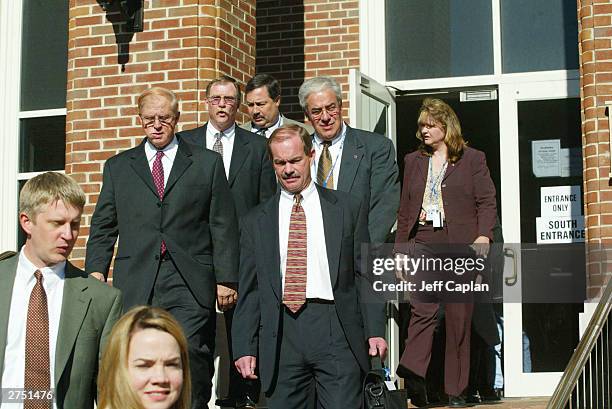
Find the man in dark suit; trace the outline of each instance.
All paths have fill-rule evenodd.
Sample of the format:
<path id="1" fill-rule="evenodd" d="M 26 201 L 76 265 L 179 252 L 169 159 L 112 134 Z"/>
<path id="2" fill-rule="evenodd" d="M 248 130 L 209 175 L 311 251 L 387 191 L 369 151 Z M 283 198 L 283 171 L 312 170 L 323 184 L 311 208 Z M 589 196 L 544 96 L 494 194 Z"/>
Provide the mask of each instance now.
<path id="1" fill-rule="evenodd" d="M 29 179 L 20 193 L 19 223 L 26 235 L 26 242 L 19 253 L 9 252 L 0 255 L 0 382 L 2 389 L 2 406 L 23 408 L 23 404 L 17 403 L 18 389 L 37 391 L 55 391 L 53 409 L 70 408 L 93 409 L 96 390 L 96 378 L 99 358 L 122 308 L 121 292 L 90 277 L 67 261 L 78 235 L 85 196 L 78 184 L 67 176 L 52 171 Z M 32 403 L 49 408 L 51 403 L 37 401 Z"/>
<path id="2" fill-rule="evenodd" d="M 317 183 L 323 187 L 349 192 L 363 199 L 368 209 L 369 233 L 372 243 L 384 243 L 395 222 L 400 198 L 400 189 L 395 149 L 390 139 L 378 134 L 353 128 L 343 123 L 342 108 L 342 94 L 340 86 L 332 77 L 315 77 L 304 82 L 299 89 L 299 101 L 315 130 L 313 144 L 316 152 L 312 167 L 312 171 Z"/>
<path id="3" fill-rule="evenodd" d="M 209 115 L 209 122 L 202 126 L 179 134 L 185 141 L 217 152 L 222 156 L 225 170 L 236 208 L 239 220 L 251 209 L 274 194 L 277 188 L 276 179 L 266 151 L 266 138 L 236 126 L 235 120 L 241 99 L 241 93 L 238 84 L 230 77 L 224 76 L 210 82 L 207 87 L 207 96 L 206 103 Z M 259 395 L 259 382 L 248 382 L 241 377 L 230 363 L 230 378 L 228 396 L 217 400 L 216 405 L 224 407 L 253 408 Z M 224 311 L 229 349 L 231 356 L 231 327 L 234 308 Z"/>
<path id="4" fill-rule="evenodd" d="M 311 384 L 316 383 L 317 399 L 322 407 L 336 409 L 361 407 L 361 391 L 363 375 L 369 368 L 368 355 L 386 355 L 384 303 L 362 299 L 362 292 L 370 286 L 368 274 L 361 265 L 361 247 L 368 239 L 366 210 L 359 200 L 345 193 L 328 190 L 315 185 L 309 175 L 314 153 L 312 139 L 304 129 L 294 124 L 275 130 L 268 142 L 268 147 L 282 191 L 250 212 L 242 222 L 239 297 L 233 324 L 233 348 L 236 367 L 244 378 L 255 379 L 257 366 L 270 408 L 308 408 Z"/>
<path id="5" fill-rule="evenodd" d="M 112 157 L 105 163 L 102 188 L 92 220 L 86 258 L 86 271 L 103 280 L 107 276 L 116 240 L 120 238 L 113 271 L 114 285 L 123 291 L 126 309 L 135 305 L 148 304 L 167 309 L 181 324 L 189 341 L 190 362 L 193 384 L 193 408 L 205 408 L 210 397 L 215 333 L 215 299 L 223 310 L 235 304 L 238 261 L 238 229 L 233 201 L 226 178 L 221 157 L 213 152 L 186 143 L 173 132 L 180 116 L 176 95 L 167 89 L 157 87 L 144 91 L 138 99 L 139 116 L 146 138 L 136 147 Z"/>
<path id="6" fill-rule="evenodd" d="M 266 137 L 267 138 L 279 127 L 285 125 L 299 125 L 305 128 L 310 135 L 314 131 L 312 126 L 296 121 L 286 117 L 280 113 L 279 109 L 281 102 L 281 88 L 279 82 L 273 76 L 263 73 L 259 73 L 250 79 L 245 86 L 245 100 L 251 121 L 241 125 L 242 128 Z"/>

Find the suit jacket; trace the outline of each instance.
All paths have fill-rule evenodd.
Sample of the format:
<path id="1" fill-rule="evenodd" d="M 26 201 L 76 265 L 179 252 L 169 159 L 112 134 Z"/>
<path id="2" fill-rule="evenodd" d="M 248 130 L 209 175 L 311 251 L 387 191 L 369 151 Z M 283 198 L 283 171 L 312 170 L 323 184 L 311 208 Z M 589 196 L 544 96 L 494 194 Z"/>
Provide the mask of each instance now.
<path id="1" fill-rule="evenodd" d="M 347 126 L 346 135 L 342 152 L 339 176 L 336 188 L 341 191 L 348 192 L 362 199 L 369 209 L 368 216 L 370 240 L 374 243 L 384 243 L 391 229 L 395 223 L 400 199 L 399 171 L 396 161 L 396 154 L 391 140 L 382 135 L 353 128 Z"/>
<path id="2" fill-rule="evenodd" d="M 488 170 L 484 153 L 469 147 L 465 147 L 462 157 L 454 164 L 449 164 L 442 182 L 442 196 L 444 208 L 445 222 L 447 224 L 449 243 L 470 244 L 479 236 L 485 236 L 493 240 L 493 228 L 496 222 L 496 210 L 495 189 Z M 418 220 L 422 204 L 428 172 L 429 158 L 419 151 L 405 155 L 405 165 L 403 189 L 398 219 L 395 250 L 402 253 L 410 254 L 413 237 L 412 231 Z"/>
<path id="3" fill-rule="evenodd" d="M 243 217 L 249 210 L 273 195 L 277 188 L 277 181 L 267 151 L 266 138 L 235 126 L 235 137 L 230 166 L 228 180 L 236 208 L 236 212 L 239 219 Z M 206 135 L 207 123 L 205 125 L 191 130 L 183 131 L 179 134 L 185 141 L 206 149 Z"/>
<path id="4" fill-rule="evenodd" d="M 297 125 L 302 127 L 307 130 L 310 135 L 314 132 L 314 128 L 309 124 L 307 124 L 288 118 L 281 114 L 283 125 L 283 126 L 288 125 Z M 250 132 L 252 127 L 250 121 L 240 125 L 240 128 L 244 129 Z"/>
<path id="5" fill-rule="evenodd" d="M 216 283 L 226 283 L 237 282 L 238 261 L 238 229 L 232 196 L 228 186 L 221 157 L 216 153 L 186 143 L 178 136 L 178 149 L 165 189 L 163 202 L 159 200 L 144 149 L 145 140 L 138 146 L 121 153 L 107 160 L 104 167 L 103 184 L 91 223 L 86 255 L 86 271 L 108 273 L 114 246 L 118 235 L 120 239 L 113 269 L 113 284 L 122 290 L 126 309 L 134 305 L 147 304 L 155 281 L 159 260 L 159 249 L 163 239 L 167 248 L 187 285 L 201 305 L 214 309 Z"/>
<path id="6" fill-rule="evenodd" d="M 272 386 L 280 342 L 280 319 L 282 312 L 282 288 L 279 246 L 279 193 L 253 210 L 243 221 L 241 235 L 241 249 L 239 295 L 233 322 L 232 333 L 234 359 L 249 355 L 256 356 L 263 387 L 267 391 Z M 326 246 L 336 311 L 350 347 L 363 371 L 367 371 L 369 366 L 367 339 L 371 337 L 383 337 L 385 332 L 385 303 L 362 300 L 362 291 L 371 287 L 368 282 L 371 278 L 369 272 L 362 270 L 361 257 L 361 244 L 368 242 L 367 223 L 367 211 L 359 201 L 345 193 L 325 189 L 317 186 L 323 216 Z"/>
<path id="7" fill-rule="evenodd" d="M 122 304 L 120 291 L 92 278 L 88 278 L 84 272 L 67 262 L 65 270 L 65 278 L 59 328 L 56 344 L 55 365 L 54 371 L 57 407 L 69 409 L 75 408 L 86 409 L 93 408 L 96 395 L 96 381 L 99 361 L 113 326 L 121 314 Z M 6 341 L 12 294 L 19 256 L 17 254 L 0 262 L 0 379 L 4 369 L 5 355 Z"/>

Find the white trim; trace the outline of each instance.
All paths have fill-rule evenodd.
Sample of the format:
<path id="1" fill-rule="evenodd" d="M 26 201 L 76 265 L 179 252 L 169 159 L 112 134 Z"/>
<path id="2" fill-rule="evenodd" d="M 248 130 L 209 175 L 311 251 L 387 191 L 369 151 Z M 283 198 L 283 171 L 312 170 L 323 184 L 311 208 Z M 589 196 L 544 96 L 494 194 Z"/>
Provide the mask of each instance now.
<path id="1" fill-rule="evenodd" d="M 358 118 L 361 118 L 361 110 L 360 95 L 361 91 L 360 86 L 360 73 L 357 69 L 351 68 L 349 71 L 349 102 L 350 100 L 349 109 L 349 121 L 352 126 L 356 126 L 359 121 Z"/>
<path id="2" fill-rule="evenodd" d="M 0 140 L 0 204 L 0 251 L 9 250 L 16 250 L 17 240 L 17 205 L 18 185 L 17 181 L 19 134 L 19 110 L 21 51 L 22 0 L 11 0 L 7 1 L 0 1 L 0 120 L 3 125 L 3 134 Z"/>
<path id="3" fill-rule="evenodd" d="M 67 108 L 59 108 L 57 109 L 46 109 L 42 110 L 24 111 L 19 112 L 19 119 L 32 118 L 44 117 L 59 116 L 66 116 L 67 112 Z"/>
<path id="4" fill-rule="evenodd" d="M 48 172 L 46 171 L 39 171 L 37 172 L 21 172 L 17 174 L 17 178 L 15 178 L 19 181 L 28 180 L 33 178 L 39 175 Z M 53 170 L 53 172 L 64 174 L 65 174 L 65 169 L 60 169 L 62 170 Z"/>
<path id="5" fill-rule="evenodd" d="M 376 0 L 359 0 L 360 44 L 360 65 L 359 70 L 363 73 L 381 83 L 384 84 L 386 80 L 386 46 L 385 11 L 384 1 Z"/>
<path id="6" fill-rule="evenodd" d="M 492 4 L 492 25 L 493 47 L 494 73 L 497 75 L 502 74 L 502 54 L 501 31 L 501 21 L 500 0 L 491 0 Z"/>
<path id="7" fill-rule="evenodd" d="M 504 84 L 512 84 L 536 82 L 577 80 L 579 77 L 579 70 L 557 70 L 553 71 L 547 71 L 505 74 L 499 75 L 470 76 L 462 77 L 438 78 L 428 79 L 397 81 L 389 81 L 385 85 L 404 91 L 417 90 L 421 91 L 426 90 L 435 90 L 453 88 L 492 86 Z"/>

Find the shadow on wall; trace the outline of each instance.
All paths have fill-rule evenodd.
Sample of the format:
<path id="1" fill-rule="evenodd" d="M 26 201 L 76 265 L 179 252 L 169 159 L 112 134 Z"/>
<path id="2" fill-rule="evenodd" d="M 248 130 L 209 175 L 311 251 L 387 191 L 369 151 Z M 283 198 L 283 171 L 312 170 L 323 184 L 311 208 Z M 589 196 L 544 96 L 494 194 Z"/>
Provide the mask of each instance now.
<path id="1" fill-rule="evenodd" d="M 143 0 L 123 0 L 119 1 L 107 0 L 97 0 L 98 3 L 106 13 L 107 20 L 112 24 L 117 45 L 117 61 L 122 67 L 122 71 L 125 71 L 125 66 L 129 61 L 129 46 L 134 36 L 135 32 L 139 32 L 143 31 Z"/>
<path id="2" fill-rule="evenodd" d="M 256 52 L 256 73 L 267 73 L 278 79 L 281 85 L 281 112 L 286 116 L 292 119 L 303 121 L 304 115 L 298 100 L 298 91 L 305 78 L 304 35 L 304 6 L 303 1 L 270 0 L 257 2 L 256 15 Z"/>

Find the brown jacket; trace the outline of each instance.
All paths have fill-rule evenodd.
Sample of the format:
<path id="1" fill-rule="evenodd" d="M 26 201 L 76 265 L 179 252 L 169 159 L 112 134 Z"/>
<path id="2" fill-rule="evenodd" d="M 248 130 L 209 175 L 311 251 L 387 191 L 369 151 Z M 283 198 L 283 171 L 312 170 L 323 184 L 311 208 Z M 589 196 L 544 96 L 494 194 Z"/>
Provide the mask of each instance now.
<path id="1" fill-rule="evenodd" d="M 490 176 L 484 153 L 480 151 L 466 146 L 463 155 L 455 164 L 449 164 L 442 182 L 442 196 L 449 240 L 450 243 L 472 243 L 479 236 L 485 236 L 493 240 L 492 230 L 496 221 L 496 191 Z M 419 151 L 405 155 L 405 166 L 402 192 L 398 217 L 395 251 L 402 253 L 409 254 L 414 237 L 411 233 L 419 217 L 425 189 L 428 171 L 428 157 Z"/>

